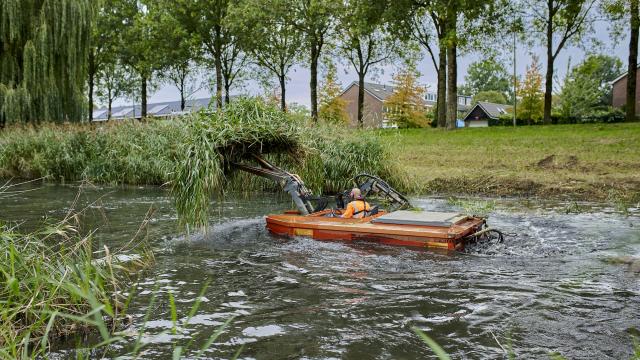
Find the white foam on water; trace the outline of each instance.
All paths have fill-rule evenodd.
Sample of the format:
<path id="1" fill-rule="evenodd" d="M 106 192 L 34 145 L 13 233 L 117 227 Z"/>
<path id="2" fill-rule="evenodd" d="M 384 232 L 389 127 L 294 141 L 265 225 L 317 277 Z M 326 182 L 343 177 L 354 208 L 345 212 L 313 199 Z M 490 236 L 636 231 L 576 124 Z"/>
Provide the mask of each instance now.
<path id="1" fill-rule="evenodd" d="M 267 337 L 277 335 L 284 334 L 285 332 L 283 328 L 277 325 L 265 325 L 267 326 L 251 327 L 245 328 L 242 332 L 243 335 L 251 337 Z"/>

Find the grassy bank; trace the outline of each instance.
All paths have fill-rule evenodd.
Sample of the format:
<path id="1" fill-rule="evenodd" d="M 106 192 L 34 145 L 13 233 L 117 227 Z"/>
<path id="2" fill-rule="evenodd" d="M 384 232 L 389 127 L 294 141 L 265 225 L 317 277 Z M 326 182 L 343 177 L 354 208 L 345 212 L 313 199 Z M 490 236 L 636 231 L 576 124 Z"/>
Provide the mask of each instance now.
<path id="1" fill-rule="evenodd" d="M 448 194 L 510 195 L 567 197 L 576 200 L 607 200 L 626 199 L 630 201 L 640 201 L 640 123 L 622 124 L 558 125 L 553 126 L 509 127 L 496 127 L 473 129 L 463 129 L 449 132 L 436 129 L 403 130 L 382 132 L 382 137 L 387 140 L 392 152 L 408 172 L 415 177 L 425 191 Z"/>
<path id="2" fill-rule="evenodd" d="M 186 186 L 175 194 L 184 194 L 185 209 L 204 205 L 213 194 L 231 190 L 249 191 L 278 189 L 273 182 L 230 170 L 229 160 L 239 161 L 248 152 L 261 152 L 276 164 L 300 175 L 314 192 L 330 193 L 350 187 L 349 178 L 360 172 L 374 173 L 386 178 L 399 189 L 407 192 L 501 196 L 547 196 L 580 200 L 610 200 L 631 203 L 640 199 L 640 123 L 507 127 L 459 130 L 450 132 L 434 129 L 364 131 L 315 125 L 280 113 L 275 109 L 254 99 L 237 105 L 224 114 L 200 114 L 189 118 L 143 122 L 128 121 L 97 125 L 56 126 L 47 125 L 36 128 L 13 127 L 0 132 L 0 177 L 33 179 L 45 177 L 51 181 L 76 181 L 85 179 L 96 183 L 164 185 L 180 178 Z M 200 194 L 199 200 L 192 194 Z"/>

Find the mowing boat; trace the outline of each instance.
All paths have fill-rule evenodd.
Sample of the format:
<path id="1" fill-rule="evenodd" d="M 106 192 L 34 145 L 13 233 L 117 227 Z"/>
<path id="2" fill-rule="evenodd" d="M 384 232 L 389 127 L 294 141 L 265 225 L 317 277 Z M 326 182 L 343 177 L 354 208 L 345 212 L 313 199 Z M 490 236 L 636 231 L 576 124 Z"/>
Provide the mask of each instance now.
<path id="1" fill-rule="evenodd" d="M 468 236 L 472 235 L 481 231 L 486 223 L 483 218 L 460 215 L 456 213 L 400 211 L 388 213 L 382 211 L 378 214 L 358 219 L 345 219 L 337 217 L 327 217 L 334 212 L 331 210 L 324 210 L 312 214 L 301 216 L 296 211 L 278 215 L 268 215 L 266 219 L 267 227 L 273 234 L 293 236 L 308 236 L 318 240 L 347 241 L 362 240 L 379 242 L 383 244 L 416 247 L 430 247 L 451 250 L 463 250 Z"/>
<path id="2" fill-rule="evenodd" d="M 463 250 L 467 244 L 490 240 L 503 241 L 502 233 L 486 226 L 486 218 L 446 212 L 431 212 L 413 209 L 407 198 L 378 177 L 367 174 L 360 174 L 353 179 L 355 185 L 365 197 L 371 196 L 381 200 L 386 205 L 387 211 L 374 206 L 360 218 L 342 218 L 348 191 L 342 192 L 335 197 L 336 208 L 327 209 L 329 198 L 314 196 L 306 187 L 299 176 L 280 169 L 255 154 L 254 157 L 261 167 L 242 164 L 232 164 L 235 168 L 276 181 L 284 191 L 290 194 L 297 209 L 286 211 L 282 214 L 271 214 L 266 217 L 266 227 L 273 234 L 284 236 L 304 236 L 323 241 L 367 241 L 400 246 L 438 248 L 448 250 Z"/>

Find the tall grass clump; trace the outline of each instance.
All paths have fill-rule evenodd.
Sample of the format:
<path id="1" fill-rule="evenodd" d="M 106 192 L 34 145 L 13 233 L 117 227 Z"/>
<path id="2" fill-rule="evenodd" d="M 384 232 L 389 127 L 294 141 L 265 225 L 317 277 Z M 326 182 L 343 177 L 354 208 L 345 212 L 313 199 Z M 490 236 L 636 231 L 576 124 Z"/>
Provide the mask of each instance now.
<path id="1" fill-rule="evenodd" d="M 181 139 L 184 126 L 180 120 L 174 121 L 155 121 L 151 123 L 144 123 L 127 121 L 97 125 L 62 125 L 48 124 L 37 127 L 27 126 L 17 126 L 0 132 L 0 177 L 8 177 L 24 179 L 46 178 L 52 181 L 68 181 L 89 180 L 94 182 L 116 184 L 163 184 L 167 179 L 167 172 L 172 168 L 178 143 Z"/>
<path id="2" fill-rule="evenodd" d="M 6 359 L 21 358 L 37 358 L 47 353 L 51 340 L 62 336 L 90 331 L 98 331 L 104 336 L 114 329 L 122 315 L 124 301 L 118 297 L 129 270 L 134 266 L 147 266 L 143 257 L 125 266 L 106 247 L 99 252 L 92 248 L 91 236 L 81 237 L 76 228 L 66 220 L 54 225 L 46 226 L 32 234 L 22 234 L 7 225 L 0 225 L 0 358 Z"/>
<path id="3" fill-rule="evenodd" d="M 387 146 L 376 133 L 364 130 L 350 129 L 334 125 L 324 125 L 307 129 L 305 139 L 306 146 L 311 149 L 310 153 L 299 172 L 309 187 L 320 193 L 328 194 L 337 193 L 353 186 L 352 178 L 361 173 L 367 173 L 380 176 L 401 191 L 413 192 L 415 188 L 406 174 L 394 160 Z"/>

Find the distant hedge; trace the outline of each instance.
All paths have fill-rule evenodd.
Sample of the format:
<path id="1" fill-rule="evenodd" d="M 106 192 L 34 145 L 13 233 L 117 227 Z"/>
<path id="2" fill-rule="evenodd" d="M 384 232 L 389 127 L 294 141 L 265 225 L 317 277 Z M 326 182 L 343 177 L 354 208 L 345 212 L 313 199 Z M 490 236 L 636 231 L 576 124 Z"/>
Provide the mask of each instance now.
<path id="1" fill-rule="evenodd" d="M 618 109 L 613 109 L 607 111 L 581 116 L 571 116 L 569 117 L 558 114 L 552 114 L 552 124 L 576 124 L 599 123 L 617 123 L 625 121 L 625 113 Z M 505 115 L 497 119 L 489 119 L 489 126 L 513 126 L 513 117 L 509 115 Z M 543 123 L 541 119 L 528 121 L 528 119 L 524 119 L 516 118 L 516 126 L 537 125 L 542 125 Z"/>

